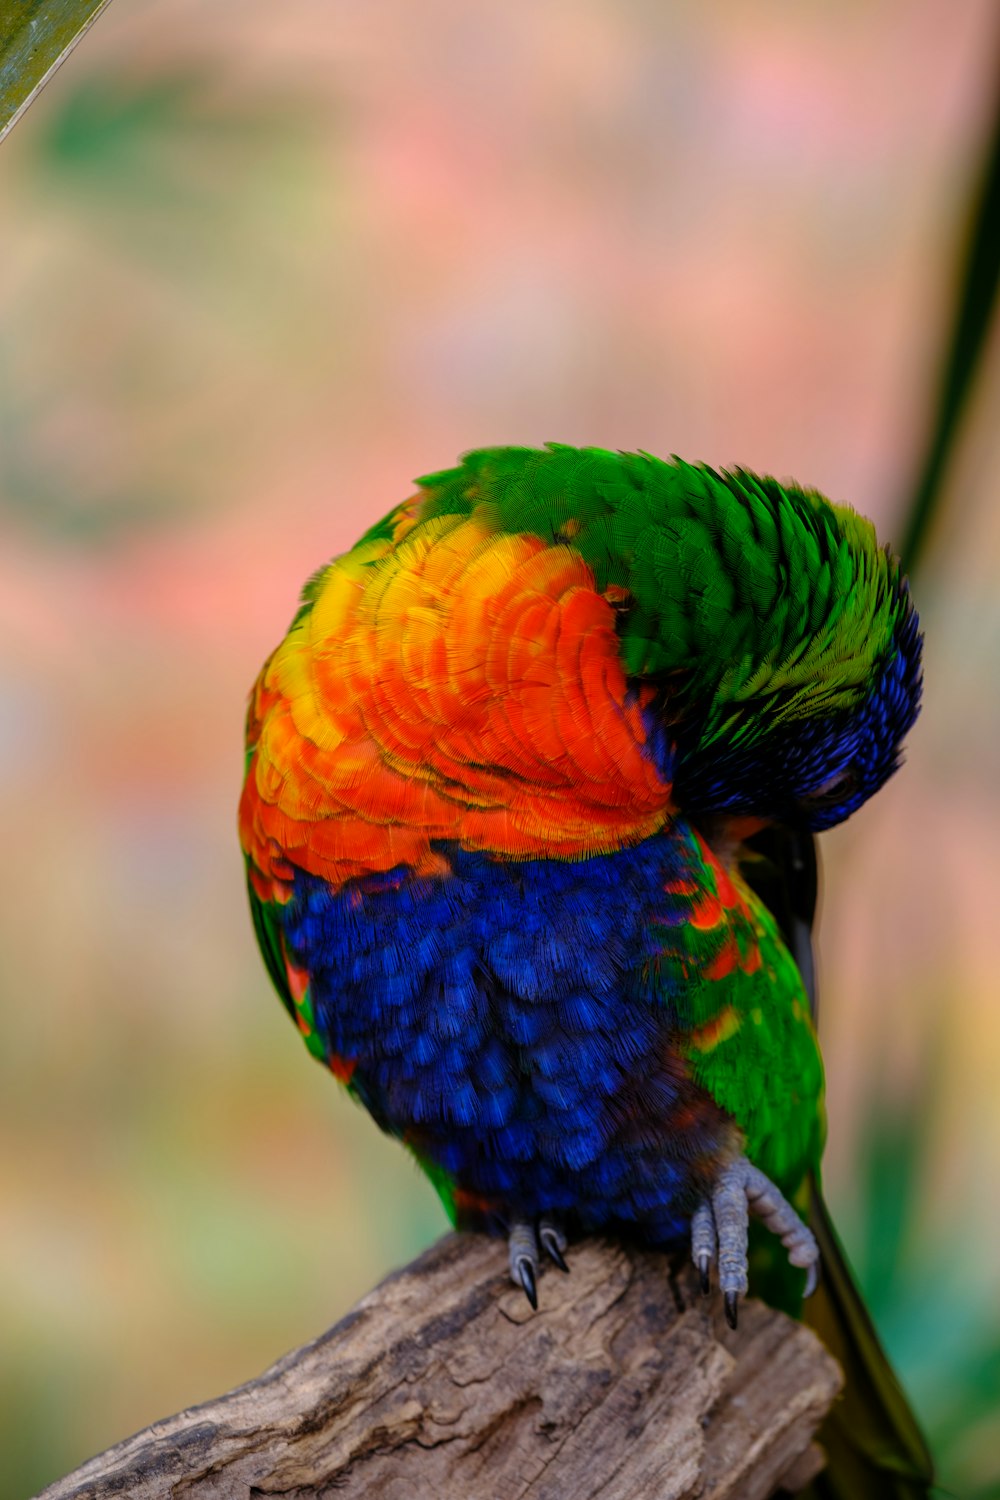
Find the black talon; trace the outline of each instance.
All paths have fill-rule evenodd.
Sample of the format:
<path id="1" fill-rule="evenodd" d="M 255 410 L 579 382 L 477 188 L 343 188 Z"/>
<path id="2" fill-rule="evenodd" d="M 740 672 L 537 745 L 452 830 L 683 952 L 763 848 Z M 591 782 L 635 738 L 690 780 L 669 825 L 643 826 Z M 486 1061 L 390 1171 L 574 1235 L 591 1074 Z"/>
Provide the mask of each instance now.
<path id="1" fill-rule="evenodd" d="M 570 1268 L 560 1249 L 554 1233 L 550 1230 L 541 1230 L 540 1235 L 541 1244 L 548 1256 L 562 1273 L 569 1274 Z"/>
<path id="2" fill-rule="evenodd" d="M 738 1293 L 730 1291 L 724 1294 L 724 1300 L 726 1320 L 731 1329 L 735 1330 L 737 1328 L 738 1316 Z"/>
<path id="3" fill-rule="evenodd" d="M 516 1269 L 523 1289 L 533 1310 L 537 1310 L 538 1304 L 534 1269 L 530 1260 L 525 1257 L 520 1257 L 517 1262 Z"/>
<path id="4" fill-rule="evenodd" d="M 710 1291 L 710 1258 L 707 1254 L 699 1257 L 698 1270 L 700 1282 L 700 1290 L 703 1295 L 708 1295 Z"/>

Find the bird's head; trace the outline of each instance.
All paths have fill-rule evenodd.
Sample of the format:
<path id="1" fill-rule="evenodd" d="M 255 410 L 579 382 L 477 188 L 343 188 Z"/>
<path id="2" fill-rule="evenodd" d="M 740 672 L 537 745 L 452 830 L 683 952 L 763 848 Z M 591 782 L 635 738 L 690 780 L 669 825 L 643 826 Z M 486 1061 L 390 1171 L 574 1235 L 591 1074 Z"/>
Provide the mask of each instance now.
<path id="1" fill-rule="evenodd" d="M 878 790 L 900 765 L 903 741 L 918 715 L 921 697 L 921 634 L 905 581 L 896 580 L 896 621 L 881 652 L 873 653 L 868 676 L 852 690 L 851 700 L 825 712 L 820 698 L 813 710 L 782 718 L 778 701 L 748 702 L 729 716 L 721 732 L 704 737 L 704 723 L 678 723 L 673 749 L 674 799 L 691 818 L 722 815 L 801 826 L 817 833 L 844 820 Z M 819 669 L 835 677 L 839 663 L 835 649 Z"/>

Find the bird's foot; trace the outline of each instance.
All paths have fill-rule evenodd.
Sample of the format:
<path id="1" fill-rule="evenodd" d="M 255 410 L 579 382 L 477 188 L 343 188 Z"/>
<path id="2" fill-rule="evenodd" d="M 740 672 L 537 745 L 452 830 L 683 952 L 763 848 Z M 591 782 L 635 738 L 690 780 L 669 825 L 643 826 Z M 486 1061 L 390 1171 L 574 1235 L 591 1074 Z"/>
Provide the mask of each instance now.
<path id="1" fill-rule="evenodd" d="M 702 1292 L 708 1293 L 711 1264 L 717 1260 L 719 1283 L 724 1299 L 727 1322 L 736 1329 L 739 1296 L 748 1291 L 748 1220 L 751 1212 L 785 1244 L 790 1264 L 807 1270 L 805 1296 L 810 1296 L 817 1286 L 820 1258 L 815 1237 L 771 1180 L 742 1155 L 722 1170 L 710 1194 L 702 1198 L 692 1218 L 691 1235 L 692 1259 L 700 1274 Z"/>
<path id="2" fill-rule="evenodd" d="M 568 1273 L 569 1267 L 564 1257 L 567 1244 L 566 1236 L 556 1221 L 548 1216 L 542 1216 L 535 1222 L 516 1220 L 511 1222 L 508 1235 L 508 1250 L 510 1277 L 514 1284 L 523 1290 L 533 1309 L 537 1309 L 537 1282 L 539 1271 L 540 1250 L 544 1252 L 561 1271 Z"/>

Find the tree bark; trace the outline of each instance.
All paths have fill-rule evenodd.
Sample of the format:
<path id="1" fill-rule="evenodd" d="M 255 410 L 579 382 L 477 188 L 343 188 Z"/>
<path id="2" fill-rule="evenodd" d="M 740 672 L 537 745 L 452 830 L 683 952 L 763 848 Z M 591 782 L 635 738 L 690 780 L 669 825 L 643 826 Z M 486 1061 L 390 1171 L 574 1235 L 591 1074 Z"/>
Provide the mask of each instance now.
<path id="1" fill-rule="evenodd" d="M 258 1497 L 419 1500 L 757 1500 L 808 1481 L 821 1462 L 811 1437 L 841 1387 L 839 1368 L 808 1329 L 752 1300 L 741 1305 L 738 1332 L 726 1328 L 717 1296 L 701 1298 L 689 1267 L 673 1270 L 665 1257 L 592 1240 L 571 1248 L 571 1275 L 549 1268 L 540 1279 L 538 1313 L 506 1279 L 506 1253 L 500 1242 L 452 1234 L 376 1288 L 328 1333 L 283 1358 L 255 1381 L 152 1426 L 110 1449 L 43 1491 L 44 1500 Z"/>

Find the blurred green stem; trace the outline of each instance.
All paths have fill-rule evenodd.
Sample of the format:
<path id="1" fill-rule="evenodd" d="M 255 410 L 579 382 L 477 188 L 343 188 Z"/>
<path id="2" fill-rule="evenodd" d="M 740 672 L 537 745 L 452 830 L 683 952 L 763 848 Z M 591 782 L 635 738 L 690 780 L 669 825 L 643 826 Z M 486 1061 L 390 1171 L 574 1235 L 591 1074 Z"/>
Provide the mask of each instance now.
<path id="1" fill-rule="evenodd" d="M 996 88 L 997 116 L 970 213 L 969 232 L 961 273 L 953 327 L 944 363 L 931 436 L 908 511 L 906 530 L 900 550 L 904 568 L 912 573 L 921 558 L 937 509 L 948 464 L 959 430 L 961 418 L 977 373 L 992 318 L 1000 272 L 1000 87 Z"/>
<path id="2" fill-rule="evenodd" d="M 0 0 L 0 143 L 7 134 L 110 0 Z"/>

